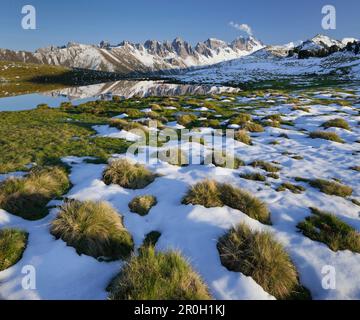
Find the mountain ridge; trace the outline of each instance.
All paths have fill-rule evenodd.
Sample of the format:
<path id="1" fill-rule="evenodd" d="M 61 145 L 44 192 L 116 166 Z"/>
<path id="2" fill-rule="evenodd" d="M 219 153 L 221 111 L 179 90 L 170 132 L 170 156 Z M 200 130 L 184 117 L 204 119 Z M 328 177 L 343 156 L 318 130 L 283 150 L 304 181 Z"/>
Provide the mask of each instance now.
<path id="1" fill-rule="evenodd" d="M 198 43 L 193 47 L 187 42 L 178 37 L 171 42 L 167 41 L 162 42 L 155 40 L 148 40 L 143 43 L 133 43 L 129 41 L 123 41 L 115 46 L 105 41 L 101 41 L 99 45 L 90 45 L 70 42 L 65 46 L 58 47 L 52 46 L 38 49 L 34 52 L 20 51 L 14 51 L 6 49 L 0 49 L 0 60 L 40 63 L 95 70 L 115 72 L 124 74 L 165 71 L 190 68 L 200 66 L 209 65 L 224 61 L 235 59 L 252 53 L 264 47 L 260 41 L 252 37 L 245 38 L 240 37 L 229 43 L 213 38 Z"/>

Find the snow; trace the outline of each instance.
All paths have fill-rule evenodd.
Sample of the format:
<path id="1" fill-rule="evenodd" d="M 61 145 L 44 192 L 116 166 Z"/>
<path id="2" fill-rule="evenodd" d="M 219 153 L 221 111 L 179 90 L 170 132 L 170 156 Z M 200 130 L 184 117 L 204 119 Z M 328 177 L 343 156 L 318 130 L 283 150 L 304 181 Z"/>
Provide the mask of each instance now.
<path id="1" fill-rule="evenodd" d="M 117 116 L 113 117 L 113 119 L 123 119 L 128 117 L 129 116 L 125 113 L 123 113 Z"/>
<path id="2" fill-rule="evenodd" d="M 114 138 L 124 139 L 130 141 L 136 141 L 141 139 L 141 137 L 133 133 L 125 131 L 126 130 L 118 130 L 117 128 L 111 127 L 108 125 L 96 125 L 98 126 L 93 126 L 93 129 L 97 131 L 97 135 L 101 137 L 105 137 Z"/>
<path id="3" fill-rule="evenodd" d="M 326 75 L 336 72 L 340 78 L 354 80 L 360 79 L 360 56 L 349 52 L 337 52 L 327 57 L 322 58 L 296 59 L 298 57 L 282 58 L 266 55 L 264 56 L 255 54 L 224 62 L 205 68 L 197 69 L 189 71 L 183 74 L 176 75 L 172 77 L 185 82 L 194 83 L 208 83 L 212 84 L 239 83 L 251 81 L 286 79 L 294 81 L 303 76 L 312 75 Z M 339 73 L 345 67 L 350 68 L 350 74 Z M 316 43 L 312 45 L 318 46 Z"/>
<path id="4" fill-rule="evenodd" d="M 67 157 L 62 160 L 72 166 L 70 177 L 73 186 L 66 197 L 82 200 L 98 200 L 107 201 L 124 216 L 124 224 L 134 238 L 135 246 L 139 247 L 148 231 L 158 230 L 162 234 L 156 246 L 156 250 L 178 249 L 186 256 L 208 285 L 215 299 L 275 299 L 259 286 L 253 279 L 238 272 L 229 271 L 221 265 L 216 246 L 217 239 L 230 228 L 240 222 L 245 222 L 254 230 L 268 230 L 273 232 L 277 240 L 283 244 L 297 268 L 302 284 L 310 290 L 314 299 L 360 299 L 360 255 L 346 250 L 337 252 L 331 251 L 325 244 L 313 241 L 298 232 L 296 225 L 311 213 L 307 207 L 315 207 L 335 214 L 355 229 L 360 230 L 359 208 L 347 199 L 326 195 L 304 183 L 300 183 L 307 189 L 304 193 L 278 192 L 274 190 L 281 182 L 290 181 L 295 177 L 332 179 L 336 178 L 353 188 L 355 199 L 360 197 L 360 175 L 348 167 L 359 165 L 358 147 L 354 142 L 360 135 L 360 130 L 353 112 L 358 110 L 359 105 L 345 108 L 335 103 L 328 105 L 310 105 L 310 114 L 297 110 L 292 110 L 290 105 L 278 104 L 277 97 L 271 106 L 260 107 L 255 111 L 258 117 L 269 114 L 284 113 L 286 119 L 294 121 L 295 126 L 288 129 L 267 127 L 264 133 L 252 134 L 254 146 L 248 146 L 234 141 L 236 154 L 247 163 L 257 159 L 268 161 L 277 160 L 281 169 L 280 180 L 268 179 L 270 185 L 239 178 L 239 174 L 255 169 L 248 166 L 235 170 L 207 165 L 203 166 L 194 164 L 184 167 L 173 166 L 153 159 L 148 164 L 143 161 L 143 152 L 136 157 L 128 155 L 113 155 L 113 158 L 125 157 L 142 163 L 160 176 L 144 189 L 138 190 L 125 189 L 117 185 L 105 185 L 101 179 L 105 165 L 85 163 L 83 158 Z M 68 247 L 62 240 L 54 240 L 49 231 L 49 225 L 59 210 L 54 208 L 46 218 L 36 221 L 26 221 L 0 209 L 0 226 L 21 228 L 30 232 L 29 243 L 22 259 L 15 265 L 0 273 L 0 297 L 7 299 L 106 299 L 106 286 L 119 271 L 122 265 L 121 261 L 106 263 L 84 255 L 79 256 L 72 247 Z M 267 226 L 230 207 L 206 208 L 196 205 L 183 205 L 180 200 L 189 187 L 195 183 L 209 177 L 248 190 L 266 203 L 270 209 L 273 225 Z M 315 130 L 325 121 L 338 116 L 340 112 L 342 117 L 350 123 L 352 131 L 335 128 L 327 129 L 336 132 L 345 140 L 345 144 L 310 138 L 298 129 Z M 159 203 L 152 208 L 148 215 L 143 217 L 129 211 L 128 204 L 136 195 L 149 194 L 156 196 Z M 131 133 L 104 125 L 94 126 L 98 135 L 105 137 L 123 138 L 133 141 L 138 138 Z M 21 286 L 23 275 L 20 270 L 28 264 L 36 268 L 37 285 L 35 290 L 24 290 Z M 328 264 L 336 268 L 336 290 L 327 290 L 322 287 L 322 268 Z M 212 148 L 195 143 L 183 142 L 181 146 L 183 150 L 191 149 L 198 153 L 204 148 Z M 291 139 L 282 139 L 280 145 L 269 145 L 270 140 L 285 132 Z M 206 142 L 210 141 L 212 129 L 203 128 L 196 134 L 203 135 Z M 304 160 L 298 161 L 282 153 L 286 151 L 302 156 Z M 332 98 L 327 92 L 314 92 L 326 99 Z M 175 122 L 169 122 L 168 127 L 182 128 Z M 220 148 L 219 143 L 215 138 L 215 149 Z M 250 98 L 254 100 L 262 100 L 262 96 Z"/>
<path id="5" fill-rule="evenodd" d="M 356 42 L 360 40 L 355 38 L 349 37 L 345 37 L 347 38 L 344 38 L 341 40 L 342 44 L 347 45 L 350 41 L 351 43 L 355 41 Z"/>

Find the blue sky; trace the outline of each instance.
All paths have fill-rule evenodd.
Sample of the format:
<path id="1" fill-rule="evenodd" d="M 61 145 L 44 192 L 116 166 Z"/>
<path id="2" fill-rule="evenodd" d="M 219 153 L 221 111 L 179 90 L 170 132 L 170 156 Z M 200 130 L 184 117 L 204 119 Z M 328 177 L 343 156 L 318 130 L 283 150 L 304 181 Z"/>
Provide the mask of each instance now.
<path id="1" fill-rule="evenodd" d="M 69 40 L 84 43 L 97 43 L 103 39 L 108 40 L 113 43 L 118 43 L 123 40 L 129 40 L 135 42 L 141 42 L 147 39 L 170 40 L 179 36 L 193 44 L 211 37 L 214 37 L 229 41 L 244 33 L 228 25 L 230 21 L 240 24 L 248 24 L 252 29 L 255 36 L 267 44 L 279 44 L 308 38 L 318 33 L 323 33 L 335 38 L 341 38 L 350 36 L 360 38 L 360 21 L 358 17 L 360 10 L 360 0 L 295 0 L 187 0 L 133 0 L 129 1 L 121 0 L 64 0 L 60 1 L 42 0 L 2 0 L 0 12 L 0 48 L 33 50 L 50 44 L 57 45 L 66 44 Z M 37 9 L 37 30 L 22 30 L 21 25 L 21 7 L 26 4 L 32 4 Z M 322 13 L 321 9 L 324 4 L 333 4 L 337 10 L 337 30 L 325 31 L 321 28 Z"/>

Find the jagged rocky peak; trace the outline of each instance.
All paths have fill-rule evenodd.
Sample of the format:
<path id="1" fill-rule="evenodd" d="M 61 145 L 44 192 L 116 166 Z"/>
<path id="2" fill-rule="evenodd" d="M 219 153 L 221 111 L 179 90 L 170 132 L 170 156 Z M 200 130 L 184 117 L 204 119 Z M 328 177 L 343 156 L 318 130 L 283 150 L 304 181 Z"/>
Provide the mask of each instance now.
<path id="1" fill-rule="evenodd" d="M 256 49 L 258 49 L 264 47 L 263 43 L 260 41 L 251 36 L 247 37 L 239 37 L 234 40 L 231 42 L 231 46 L 233 49 L 237 49 L 243 51 L 253 51 Z"/>
<path id="2" fill-rule="evenodd" d="M 180 57 L 184 58 L 189 55 L 191 55 L 193 54 L 193 50 L 190 44 L 178 37 L 174 39 L 172 43 L 172 46 L 175 51 Z"/>
<path id="3" fill-rule="evenodd" d="M 196 43 L 195 50 L 198 54 L 203 55 L 207 57 L 212 56 L 212 53 L 210 48 L 203 42 Z"/>
<path id="4" fill-rule="evenodd" d="M 146 49 L 155 50 L 161 46 L 163 45 L 158 41 L 156 40 L 146 40 L 144 44 L 144 46 Z"/>
<path id="5" fill-rule="evenodd" d="M 123 40 L 125 41 L 120 42 L 118 46 L 133 46 L 135 45 L 131 42 L 127 40 Z"/>
<path id="6" fill-rule="evenodd" d="M 228 47 L 228 44 L 224 41 L 214 38 L 209 38 L 209 39 L 204 42 L 204 43 L 208 48 L 213 49 L 223 48 Z"/>
<path id="7" fill-rule="evenodd" d="M 172 50 L 171 44 L 170 46 L 169 43 L 162 43 L 156 40 L 148 40 L 144 43 L 144 47 L 147 51 L 149 53 L 156 56 L 163 57 L 167 56 L 170 50 L 171 52 Z"/>

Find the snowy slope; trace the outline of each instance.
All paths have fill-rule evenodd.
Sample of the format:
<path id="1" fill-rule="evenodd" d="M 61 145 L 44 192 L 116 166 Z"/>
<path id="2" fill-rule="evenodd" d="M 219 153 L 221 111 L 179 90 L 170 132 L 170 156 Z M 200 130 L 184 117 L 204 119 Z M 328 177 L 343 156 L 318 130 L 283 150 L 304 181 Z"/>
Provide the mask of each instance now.
<path id="1" fill-rule="evenodd" d="M 177 79 L 185 82 L 212 83 L 232 83 L 237 84 L 243 82 L 264 80 L 291 79 L 311 75 L 334 75 L 338 78 L 360 80 L 360 75 L 359 71 L 360 63 L 360 55 L 356 55 L 350 52 L 337 52 L 325 58 L 319 58 L 299 59 L 296 57 L 280 57 L 266 50 L 261 50 L 249 56 L 222 63 L 206 68 L 191 71 L 174 77 Z"/>

